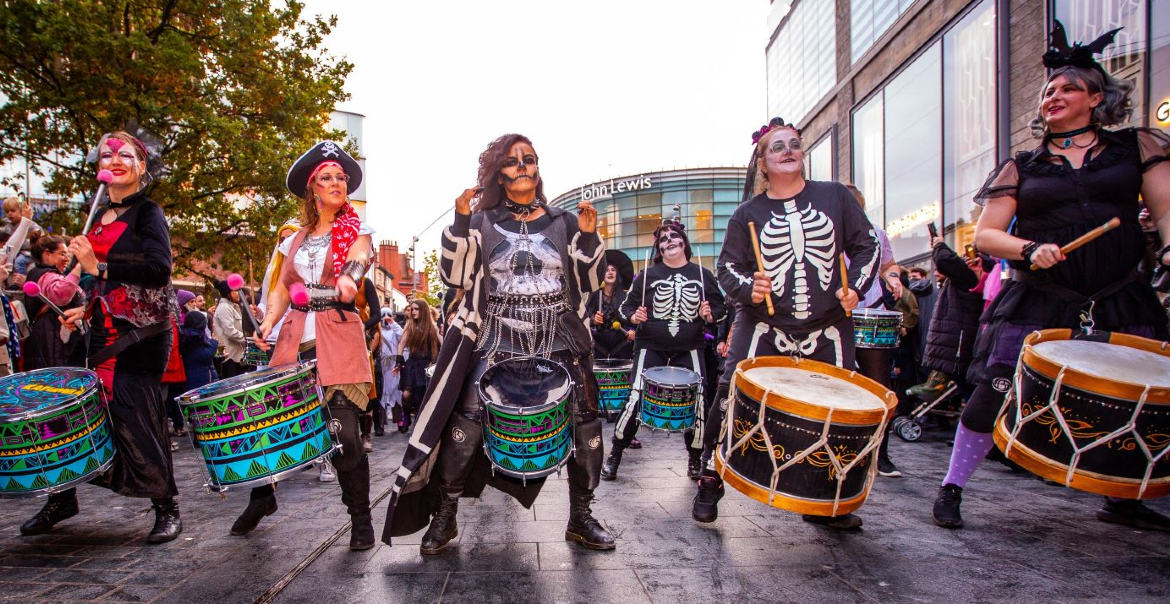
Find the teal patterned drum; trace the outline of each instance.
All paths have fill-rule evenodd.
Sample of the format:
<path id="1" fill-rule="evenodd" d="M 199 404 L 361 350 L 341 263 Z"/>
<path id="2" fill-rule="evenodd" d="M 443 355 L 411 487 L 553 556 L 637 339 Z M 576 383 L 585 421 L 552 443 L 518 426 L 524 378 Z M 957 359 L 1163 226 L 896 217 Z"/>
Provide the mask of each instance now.
<path id="1" fill-rule="evenodd" d="M 569 403 L 573 387 L 569 373 L 562 365 L 547 359 L 526 357 L 505 360 L 492 366 L 485 371 L 478 384 L 479 395 L 484 404 L 484 420 L 483 439 L 486 454 L 496 471 L 525 480 L 543 477 L 558 471 L 567 461 L 572 448 L 571 412 Z"/>
<path id="2" fill-rule="evenodd" d="M 218 381 L 180 395 L 177 399 L 190 426 L 191 439 L 204 456 L 208 478 L 207 487 L 217 491 L 270 484 L 306 467 L 317 459 L 332 452 L 334 446 L 328 430 L 328 422 L 315 372 L 315 361 L 260 370 Z"/>
<path id="3" fill-rule="evenodd" d="M 267 366 L 269 362 L 271 351 L 262 351 L 259 347 L 251 338 L 248 338 L 244 356 L 244 364 L 259 367 Z"/>
<path id="4" fill-rule="evenodd" d="M 619 411 L 623 408 L 629 397 L 632 384 L 633 363 L 629 360 L 617 359 L 595 359 L 593 366 L 593 372 L 598 385 L 599 392 L 598 396 L 600 409 L 604 412 Z"/>
<path id="5" fill-rule="evenodd" d="M 701 378 L 699 374 L 685 368 L 669 366 L 663 366 L 646 369 L 643 373 L 643 386 L 640 411 L 640 422 L 654 430 L 664 430 L 670 432 L 683 432 L 693 428 L 696 420 L 697 407 L 701 396 Z"/>
<path id="6" fill-rule="evenodd" d="M 23 497 L 45 495 L 65 490 L 90 479 L 108 468 L 115 456 L 108 414 L 101 399 L 99 379 L 94 372 L 76 368 L 46 368 L 0 378 L 0 497 Z"/>

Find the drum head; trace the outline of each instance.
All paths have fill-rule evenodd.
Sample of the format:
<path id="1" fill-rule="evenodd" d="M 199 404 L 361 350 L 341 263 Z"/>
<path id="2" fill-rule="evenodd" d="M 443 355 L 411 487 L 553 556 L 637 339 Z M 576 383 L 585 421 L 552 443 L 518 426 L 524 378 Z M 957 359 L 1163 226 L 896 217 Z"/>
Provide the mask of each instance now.
<path id="1" fill-rule="evenodd" d="M 484 402 L 500 407 L 519 409 L 554 404 L 565 399 L 569 393 L 572 384 L 568 371 L 557 362 L 542 358 L 528 357 L 505 360 L 490 367 L 485 371 L 478 384 L 479 393 Z"/>
<path id="2" fill-rule="evenodd" d="M 1116 381 L 1147 385 L 1157 388 L 1170 388 L 1170 357 L 1143 350 L 1114 344 L 1082 340 L 1049 340 L 1032 345 L 1034 353 L 1052 362 L 1082 373 Z"/>
<path id="3" fill-rule="evenodd" d="M 634 364 L 629 360 L 604 358 L 606 359 L 595 359 L 593 365 L 594 371 L 630 370 Z"/>
<path id="4" fill-rule="evenodd" d="M 279 378 L 304 372 L 312 369 L 315 365 L 315 361 L 309 361 L 300 363 L 268 368 L 216 381 L 199 388 L 183 393 L 176 398 L 181 405 L 191 404 L 210 399 L 219 398 L 237 392 L 241 392 L 254 386 L 266 383 Z"/>
<path id="5" fill-rule="evenodd" d="M 693 371 L 681 367 L 663 366 L 646 369 L 643 374 L 644 378 L 663 385 L 676 386 L 685 386 L 698 383 L 701 379 L 699 375 Z"/>
<path id="6" fill-rule="evenodd" d="M 882 309 L 870 308 L 857 308 L 850 312 L 855 317 L 874 318 L 872 319 L 884 318 L 901 320 L 902 314 L 901 312 Z"/>
<path id="7" fill-rule="evenodd" d="M 0 420 L 7 421 L 26 419 L 47 413 L 61 405 L 77 399 L 97 387 L 98 377 L 94 372 L 78 368 L 46 368 L 0 378 Z"/>
<path id="8" fill-rule="evenodd" d="M 883 411 L 886 407 L 885 401 L 860 385 L 833 376 L 794 367 L 755 367 L 742 372 L 745 378 L 765 389 L 782 395 L 787 398 L 814 406 L 853 411 Z"/>

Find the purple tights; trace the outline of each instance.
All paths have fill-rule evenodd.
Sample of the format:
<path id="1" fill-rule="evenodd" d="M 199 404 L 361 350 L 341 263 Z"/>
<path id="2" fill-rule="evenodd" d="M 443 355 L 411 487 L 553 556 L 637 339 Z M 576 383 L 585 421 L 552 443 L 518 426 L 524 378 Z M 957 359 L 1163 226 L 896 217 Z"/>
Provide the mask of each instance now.
<path id="1" fill-rule="evenodd" d="M 972 431 L 959 422 L 947 474 L 942 483 L 943 485 L 952 484 L 961 488 L 965 486 L 970 477 L 994 444 L 991 434 Z"/>

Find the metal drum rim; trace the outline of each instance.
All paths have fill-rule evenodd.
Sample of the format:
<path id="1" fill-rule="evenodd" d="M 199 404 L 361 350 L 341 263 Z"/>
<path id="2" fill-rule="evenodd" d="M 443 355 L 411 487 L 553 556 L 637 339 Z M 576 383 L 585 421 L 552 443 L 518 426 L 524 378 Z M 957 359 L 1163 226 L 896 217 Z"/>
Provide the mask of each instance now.
<path id="1" fill-rule="evenodd" d="M 317 462 L 322 456 L 331 454 L 341 446 L 334 442 L 331 447 L 304 463 L 293 467 L 247 481 L 224 485 L 212 482 L 210 478 L 208 482 L 203 487 L 213 492 L 224 493 L 233 489 L 252 488 L 266 484 L 270 485 L 287 478 L 298 472 L 304 471 Z"/>
<path id="2" fill-rule="evenodd" d="M 593 371 L 595 372 L 599 370 L 598 364 L 603 363 L 611 363 L 612 366 L 599 369 L 606 371 L 633 370 L 633 361 L 623 359 L 605 358 L 595 359 L 593 365 Z"/>
<path id="3" fill-rule="evenodd" d="M 60 411 L 60 405 L 71 403 L 88 398 L 88 396 L 97 392 L 101 383 L 101 379 L 94 371 L 81 368 L 65 368 L 89 373 L 94 376 L 94 384 L 86 388 L 82 393 L 67 401 L 62 402 L 47 409 L 29 411 L 12 415 L 0 416 L 0 422 L 5 423 L 34 419 Z M 18 375 L 28 375 L 42 371 L 47 371 L 60 368 L 42 368 L 30 371 L 18 373 L 8 377 L 14 377 Z M 105 411 L 104 403 L 99 396 L 99 405 L 104 413 Z"/>
<path id="4" fill-rule="evenodd" d="M 16 493 L 0 492 L 0 499 L 28 499 L 47 496 L 75 487 L 81 484 L 89 482 L 95 476 L 105 472 L 111 467 L 117 455 L 117 449 L 111 445 L 112 451 L 111 458 L 91 472 L 79 477 L 61 484 L 55 485 L 50 489 L 44 489 L 36 491 L 30 491 L 22 493 Z"/>
<path id="5" fill-rule="evenodd" d="M 519 415 L 532 415 L 545 412 L 568 402 L 572 395 L 573 390 L 576 384 L 568 370 L 563 364 L 548 358 L 527 356 L 529 357 L 512 357 L 493 364 L 488 367 L 476 382 L 476 394 L 485 407 L 485 413 L 488 406 L 502 411 Z M 547 362 L 559 368 L 563 373 L 566 380 L 566 390 L 564 395 L 556 400 L 538 406 L 520 407 L 495 402 L 486 395 L 482 386 L 484 378 L 492 368 L 515 361 L 523 361 L 525 360 L 538 360 Z M 523 411 L 535 408 L 536 411 L 529 413 Z"/>
<path id="6" fill-rule="evenodd" d="M 207 387 L 207 385 L 188 391 L 175 397 L 180 406 L 189 406 L 212 400 L 242 393 L 291 375 L 296 375 L 303 372 L 310 372 L 315 368 L 316 360 L 309 360 L 296 363 L 277 366 L 270 366 L 263 371 L 274 371 L 271 379 L 255 383 L 247 387 L 242 387 L 208 396 L 199 397 L 189 396 L 195 391 Z"/>
<path id="7" fill-rule="evenodd" d="M 701 385 L 702 381 L 702 376 L 692 370 L 683 367 L 665 366 L 660 366 L 644 369 L 642 376 L 644 382 L 650 382 L 660 386 L 675 387 L 689 387 Z M 677 371 L 682 371 L 687 372 L 693 375 L 695 381 L 679 383 L 668 383 L 657 380 L 650 376 L 650 373 L 659 370 L 664 370 L 673 373 Z"/>
<path id="8" fill-rule="evenodd" d="M 832 515 L 834 500 L 813 500 L 776 492 L 773 498 L 770 491 L 748 479 L 731 467 L 723 457 L 723 446 L 716 448 L 714 458 L 715 470 L 725 482 L 744 495 L 771 507 L 797 513 L 819 515 Z M 837 516 L 848 514 L 860 508 L 867 500 L 874 482 L 872 473 L 866 470 L 866 478 L 861 493 L 849 499 L 843 499 L 837 502 Z M 788 505 L 776 505 L 781 502 Z"/>

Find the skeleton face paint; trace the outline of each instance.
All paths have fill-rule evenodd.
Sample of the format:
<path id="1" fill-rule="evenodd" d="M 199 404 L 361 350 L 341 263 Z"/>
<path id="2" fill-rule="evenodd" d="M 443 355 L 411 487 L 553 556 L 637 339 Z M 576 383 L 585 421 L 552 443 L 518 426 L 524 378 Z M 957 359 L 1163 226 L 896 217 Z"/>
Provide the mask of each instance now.
<path id="1" fill-rule="evenodd" d="M 540 178 L 537 165 L 538 159 L 532 146 L 523 142 L 518 142 L 512 146 L 500 172 L 500 181 L 509 197 L 514 200 L 525 198 L 535 190 Z"/>
<path id="2" fill-rule="evenodd" d="M 681 256 L 685 258 L 685 241 L 681 234 L 674 230 L 670 229 L 664 229 L 660 234 L 656 244 L 664 259 L 673 259 Z"/>
<path id="3" fill-rule="evenodd" d="M 792 130 L 788 128 L 779 128 L 769 133 L 763 156 L 761 160 L 761 169 L 767 174 L 783 174 L 800 173 L 803 166 L 804 154 L 800 137 Z"/>
<path id="4" fill-rule="evenodd" d="M 99 147 L 98 162 L 99 169 L 109 169 L 115 178 L 108 184 L 114 188 L 137 188 L 139 179 L 144 169 L 133 148 L 120 139 L 109 138 Z"/>

